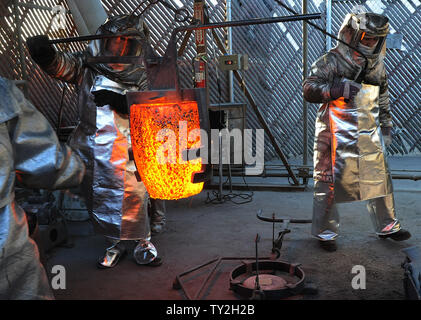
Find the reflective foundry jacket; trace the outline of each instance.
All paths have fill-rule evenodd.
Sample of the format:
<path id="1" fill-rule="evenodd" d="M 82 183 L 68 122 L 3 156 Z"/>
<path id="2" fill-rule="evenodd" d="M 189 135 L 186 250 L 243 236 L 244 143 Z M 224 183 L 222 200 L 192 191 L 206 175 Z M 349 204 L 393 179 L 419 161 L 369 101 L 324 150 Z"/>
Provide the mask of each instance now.
<path id="1" fill-rule="evenodd" d="M 355 98 L 347 103 L 342 97 L 334 101 L 329 94 L 335 78 L 343 78 L 355 80 L 362 68 L 364 60 L 352 49 L 341 43 L 314 62 L 310 74 L 303 83 L 303 93 L 306 100 L 312 103 L 323 103 L 319 109 L 316 121 L 314 165 L 314 179 L 321 182 L 333 183 L 335 202 L 342 202 L 371 199 L 392 193 L 392 185 L 386 159 L 384 155 L 384 142 L 379 127 L 392 127 L 392 120 L 390 110 L 387 75 L 384 63 L 385 41 L 382 50 L 376 59 L 368 59 L 368 65 L 362 83 L 362 88 Z M 343 25 L 339 33 L 339 38 L 347 43 L 353 38 L 352 30 Z M 329 146 L 328 150 L 323 146 Z"/>
<path id="2" fill-rule="evenodd" d="M 303 84 L 303 95 L 308 102 L 315 103 L 323 103 L 320 109 L 321 110 L 327 107 L 327 103 L 331 101 L 330 90 L 333 84 L 334 79 L 343 77 L 352 80 L 356 78 L 362 67 L 362 58 L 359 58 L 355 51 L 340 42 L 337 46 L 321 57 L 316 60 L 313 64 L 309 75 L 305 80 Z M 383 51 L 375 61 L 370 59 L 367 68 L 363 81 L 364 83 L 372 85 L 379 86 L 379 113 L 380 125 L 383 127 L 393 127 L 390 106 L 388 84 L 386 69 L 383 61 L 386 43 L 385 41 Z M 351 43 L 352 32 L 343 26 L 339 32 L 338 38 L 348 43 Z"/>
<path id="3" fill-rule="evenodd" d="M 84 166 L 80 158 L 66 145 L 60 144 L 54 130 L 42 114 L 28 101 L 24 97 L 21 91 L 10 81 L 0 77 L 0 224 L 0 299 L 38 299 L 51 298 L 45 272 L 41 266 L 35 244 L 28 237 L 27 221 L 23 209 L 15 202 L 14 191 L 16 177 L 26 187 L 30 188 L 55 189 L 62 189 L 75 187 L 81 182 L 84 172 Z"/>

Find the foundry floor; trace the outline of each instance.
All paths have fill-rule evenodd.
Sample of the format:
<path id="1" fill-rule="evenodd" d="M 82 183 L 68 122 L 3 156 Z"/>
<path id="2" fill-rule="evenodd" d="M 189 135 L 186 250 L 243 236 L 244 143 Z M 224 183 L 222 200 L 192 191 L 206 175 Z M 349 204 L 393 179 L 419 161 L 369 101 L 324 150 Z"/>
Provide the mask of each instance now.
<path id="1" fill-rule="evenodd" d="M 260 209 L 269 216 L 273 211 L 279 216 L 309 219 L 312 213 L 312 179 L 305 192 L 254 192 L 252 203 L 239 205 L 229 202 L 222 204 L 205 204 L 207 189 L 193 198 L 167 202 L 167 227 L 164 233 L 155 236 L 151 239 L 165 260 L 161 267 L 136 266 L 130 255 L 112 270 L 98 270 L 94 264 L 106 245 L 103 238 L 95 234 L 89 221 L 81 222 L 69 222 L 69 230 L 74 247 L 70 248 L 58 247 L 49 252 L 46 267 L 50 278 L 52 265 L 63 265 L 66 269 L 66 290 L 55 290 L 56 299 L 133 299 L 156 300 L 182 300 L 186 298 L 182 291 L 173 289 L 172 285 L 176 275 L 219 256 L 253 257 L 255 253 L 254 240 L 257 233 L 261 236 L 259 252 L 262 257 L 270 255 L 272 232 L 272 224 L 256 219 L 256 212 Z M 338 241 L 339 249 L 331 253 L 323 251 L 311 236 L 309 224 L 290 224 L 291 233 L 285 235 L 280 260 L 301 263 L 306 275 L 306 279 L 318 288 L 318 294 L 299 296 L 294 299 L 404 299 L 402 263 L 404 259 L 403 248 L 421 244 L 421 181 L 403 180 L 394 180 L 396 209 L 403 226 L 414 235 L 410 240 L 398 243 L 391 240 L 381 240 L 375 235 L 364 202 L 339 205 L 341 220 L 341 236 Z M 202 299 L 220 299 L 224 300 L 239 299 L 229 289 L 229 273 L 238 263 L 227 262 L 222 264 L 201 295 Z M 421 156 L 390 158 L 390 169 L 421 170 Z M 350 272 L 355 264 L 366 267 L 366 290 L 354 290 L 350 284 L 354 275 Z M 187 291 L 192 295 L 198 290 L 210 269 L 204 269 L 185 278 Z M 276 234 L 281 229 L 277 223 Z"/>

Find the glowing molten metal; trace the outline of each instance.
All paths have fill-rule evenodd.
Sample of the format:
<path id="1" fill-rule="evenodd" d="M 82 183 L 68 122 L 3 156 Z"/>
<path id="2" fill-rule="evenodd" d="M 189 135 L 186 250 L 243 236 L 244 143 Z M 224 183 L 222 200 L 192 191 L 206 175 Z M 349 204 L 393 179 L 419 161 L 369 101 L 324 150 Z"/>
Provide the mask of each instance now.
<path id="1" fill-rule="evenodd" d="M 192 184 L 193 174 L 202 171 L 202 161 L 201 157 L 188 161 L 184 161 L 181 153 L 187 149 L 200 147 L 200 134 L 195 135 L 195 138 L 188 139 L 189 134 L 197 132 L 200 128 L 198 108 L 197 101 L 184 101 L 175 103 L 137 104 L 132 105 L 130 109 L 130 120 L 133 154 L 137 169 L 151 197 L 159 199 L 172 200 L 184 198 L 200 193 L 203 188 L 203 182 Z"/>

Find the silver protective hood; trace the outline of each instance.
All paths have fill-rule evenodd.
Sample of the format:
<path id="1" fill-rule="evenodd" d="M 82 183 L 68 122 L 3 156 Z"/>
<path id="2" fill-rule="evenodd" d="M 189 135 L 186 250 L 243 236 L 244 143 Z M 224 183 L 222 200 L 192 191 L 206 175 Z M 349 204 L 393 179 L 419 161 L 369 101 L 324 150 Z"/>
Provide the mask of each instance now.
<path id="1" fill-rule="evenodd" d="M 372 54 L 365 55 L 368 60 L 367 68 L 371 70 L 379 61 L 383 61 L 386 51 L 386 37 L 389 31 L 389 20 L 385 16 L 373 13 L 363 13 L 357 14 L 351 13 L 346 16 L 342 25 L 339 31 L 338 38 L 351 46 L 350 47 L 342 43 L 338 42 L 336 49 L 348 63 L 360 66 L 365 63 L 366 59 L 363 57 L 357 54 L 353 48 L 358 48 L 360 41 L 364 35 L 368 35 L 378 37 L 379 40 Z"/>
<path id="2" fill-rule="evenodd" d="M 110 34 L 136 34 L 136 37 L 130 36 L 130 50 L 127 50 L 127 53 L 115 54 L 108 52 L 106 44 L 115 40 L 115 38 L 95 40 L 90 43 L 88 48 L 88 52 L 92 57 L 120 55 L 137 56 L 143 56 L 147 51 L 149 44 L 149 31 L 145 22 L 137 16 L 122 15 L 109 18 L 96 32 L 97 35 Z M 142 90 L 146 89 L 146 67 L 144 63 L 140 64 L 123 64 L 120 70 L 116 68 L 111 64 L 104 64 L 88 63 L 89 66 L 99 74 L 103 75 L 112 80 L 125 85 L 133 86 L 137 86 Z"/>

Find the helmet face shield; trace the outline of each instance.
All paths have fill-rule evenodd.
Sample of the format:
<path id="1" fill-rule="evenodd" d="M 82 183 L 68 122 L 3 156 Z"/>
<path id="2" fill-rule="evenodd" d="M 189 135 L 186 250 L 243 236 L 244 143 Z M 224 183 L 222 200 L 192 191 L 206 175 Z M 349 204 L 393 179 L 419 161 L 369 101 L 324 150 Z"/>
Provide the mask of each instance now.
<path id="1" fill-rule="evenodd" d="M 372 36 L 365 34 L 367 33 L 363 33 L 363 34 L 360 40 L 360 43 L 365 46 L 369 47 L 373 47 L 377 46 L 379 39 L 380 38 L 376 36 Z"/>
<path id="2" fill-rule="evenodd" d="M 139 42 L 135 39 L 127 37 L 120 37 L 116 38 L 108 38 L 103 40 L 104 44 L 103 45 L 103 49 L 101 53 L 105 56 L 138 56 L 142 53 L 142 48 Z"/>
<path id="3" fill-rule="evenodd" d="M 339 32 L 339 38 L 348 43 L 352 47 L 366 50 L 359 50 L 364 53 L 368 58 L 375 58 L 384 50 L 386 37 L 389 32 L 389 20 L 387 17 L 373 13 L 365 13 L 355 14 L 351 13 L 346 16 Z M 349 49 L 344 48 L 343 53 Z"/>
<path id="4" fill-rule="evenodd" d="M 362 32 L 362 33 L 361 37 L 357 46 L 360 50 L 362 52 L 367 56 L 373 55 L 374 54 L 378 54 L 382 49 L 385 37 L 380 37 L 375 35 L 367 34 L 366 32 Z"/>
<path id="5" fill-rule="evenodd" d="M 98 35 L 106 35 L 101 39 L 93 40 L 89 45 L 89 52 L 92 57 L 137 57 L 142 58 L 145 53 L 150 51 L 151 47 L 149 41 L 149 30 L 145 22 L 139 16 L 120 15 L 118 16 L 110 17 L 103 25 L 99 27 L 96 33 Z M 111 80 L 130 85 L 137 85 L 143 88 L 147 85 L 146 65 L 141 58 L 136 64 L 120 63 L 122 62 L 104 63 L 93 62 L 89 65 L 99 73 L 107 77 Z M 120 37 L 106 37 L 118 34 Z"/>

